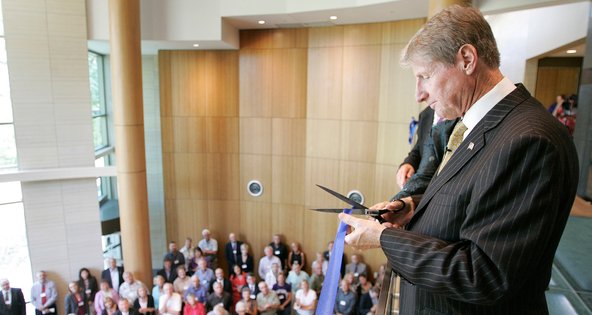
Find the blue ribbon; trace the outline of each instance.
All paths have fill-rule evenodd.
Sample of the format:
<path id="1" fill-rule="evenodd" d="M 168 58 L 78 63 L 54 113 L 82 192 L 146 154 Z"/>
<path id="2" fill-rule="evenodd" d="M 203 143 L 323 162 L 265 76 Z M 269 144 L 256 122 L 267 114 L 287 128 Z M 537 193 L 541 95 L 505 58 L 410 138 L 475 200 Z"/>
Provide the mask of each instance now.
<path id="1" fill-rule="evenodd" d="M 408 140 L 409 144 L 412 144 L 415 133 L 418 125 L 418 121 L 413 117 L 412 118 L 409 127 L 409 136 Z"/>
<path id="2" fill-rule="evenodd" d="M 327 270 L 315 315 L 322 315 L 333 314 L 338 287 L 340 279 L 340 272 L 344 249 L 345 239 L 348 225 L 343 222 L 340 222 L 336 235 L 329 262 L 328 270 Z M 352 209 L 344 209 L 343 213 L 351 214 Z"/>

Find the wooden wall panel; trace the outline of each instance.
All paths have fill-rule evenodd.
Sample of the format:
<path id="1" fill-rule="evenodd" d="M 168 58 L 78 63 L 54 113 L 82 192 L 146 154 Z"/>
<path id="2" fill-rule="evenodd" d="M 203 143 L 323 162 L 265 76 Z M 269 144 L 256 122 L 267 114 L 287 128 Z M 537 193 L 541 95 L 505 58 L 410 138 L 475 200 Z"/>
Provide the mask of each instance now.
<path id="1" fill-rule="evenodd" d="M 326 158 L 339 159 L 340 157 L 341 122 L 337 120 L 317 120 L 307 119 L 307 156 L 312 157 Z"/>
<path id="2" fill-rule="evenodd" d="M 380 61 L 381 47 L 377 45 L 368 46 L 359 46 L 345 47 L 343 57 L 343 81 L 342 112 L 341 119 L 346 120 L 361 120 L 372 121 L 377 120 L 380 90 Z"/>
<path id="3" fill-rule="evenodd" d="M 383 27 L 382 32 L 382 44 L 401 44 L 405 45 L 420 28 L 425 24 L 426 20 L 422 18 L 420 19 L 413 19 L 401 21 L 381 23 Z"/>
<path id="4" fill-rule="evenodd" d="M 358 121 L 343 121 L 341 124 L 341 152 L 340 157 L 342 160 L 353 161 L 361 161 L 371 163 L 376 162 L 376 149 L 378 125 L 378 122 Z"/>
<path id="5" fill-rule="evenodd" d="M 298 48 L 293 49 L 274 49 L 272 53 L 272 80 L 271 84 L 272 100 L 272 117 L 298 118 L 304 118 L 306 115 L 306 81 L 307 75 L 306 71 L 307 53 L 307 49 Z"/>
<path id="6" fill-rule="evenodd" d="M 305 206 L 311 208 L 338 207 L 342 206 L 341 202 L 316 186 L 317 184 L 331 188 L 338 189 L 339 185 L 339 174 L 340 170 L 338 160 L 312 158 L 308 158 L 306 162 L 306 185 L 305 189 L 306 199 Z"/>
<path id="7" fill-rule="evenodd" d="M 269 49 L 261 50 L 247 49 L 240 52 L 239 83 L 240 89 L 240 117 L 271 117 L 272 113 L 272 57 L 272 51 Z"/>
<path id="8" fill-rule="evenodd" d="M 348 25 L 344 26 L 344 46 L 375 45 L 381 44 L 382 40 L 382 35 L 383 23 L 370 23 L 368 24 L 358 24 Z"/>
<path id="9" fill-rule="evenodd" d="M 272 154 L 275 155 L 300 156 L 305 156 L 306 152 L 306 119 L 296 119 L 274 118 L 272 121 Z"/>
<path id="10" fill-rule="evenodd" d="M 548 107 L 554 102 L 557 95 L 562 94 L 566 94 L 567 97 L 571 94 L 576 94 L 579 88 L 579 78 L 581 69 L 578 67 L 539 67 L 538 70 L 535 97 L 544 104 L 544 106 Z"/>
<path id="11" fill-rule="evenodd" d="M 251 251 L 254 256 L 256 266 L 258 266 L 258 261 L 263 255 L 263 248 L 270 242 L 275 229 L 272 223 L 272 207 L 271 203 L 242 201 L 241 204 L 240 218 L 241 222 L 240 231 L 241 235 L 244 235 L 244 239 L 251 247 Z"/>
<path id="12" fill-rule="evenodd" d="M 408 124 L 413 116 L 417 119 L 421 106 L 415 101 L 415 82 L 414 77 L 410 69 L 401 67 L 399 63 L 400 57 L 400 53 L 404 46 L 400 44 L 383 45 L 381 55 L 381 80 L 379 107 L 379 112 L 378 117 L 379 121 L 404 123 Z"/>
<path id="13" fill-rule="evenodd" d="M 207 175 L 207 195 L 209 200 L 239 200 L 239 180 L 240 176 L 239 163 L 239 154 L 207 154 L 207 167 L 206 171 Z"/>
<path id="14" fill-rule="evenodd" d="M 268 49 L 272 48 L 273 44 L 273 32 L 276 30 L 241 30 L 240 33 L 240 41 L 241 55 L 244 50 L 251 49 Z"/>
<path id="15" fill-rule="evenodd" d="M 206 84 L 206 116 L 227 116 L 234 117 L 238 116 L 238 67 L 238 52 L 234 51 L 217 51 L 213 52 L 206 52 L 205 57 L 207 79 Z"/>
<path id="16" fill-rule="evenodd" d="M 272 131 L 271 118 L 246 118 L 244 117 L 240 119 L 240 153 L 257 154 L 271 154 L 272 150 L 271 148 L 272 140 Z"/>
<path id="17" fill-rule="evenodd" d="M 202 153 L 206 152 L 206 121 L 204 117 L 175 117 L 170 118 L 172 126 L 166 126 L 172 129 L 172 133 L 167 137 L 170 137 L 173 144 L 173 152 L 187 152 Z"/>
<path id="18" fill-rule="evenodd" d="M 305 28 L 300 29 L 278 29 L 271 32 L 272 48 L 276 49 L 287 48 L 308 48 L 308 41 L 309 31 Z"/>
<path id="19" fill-rule="evenodd" d="M 309 41 L 308 46 L 309 48 L 326 47 L 342 47 L 344 44 L 344 26 L 336 26 L 334 27 L 327 27 L 313 28 L 309 29 Z"/>
<path id="20" fill-rule="evenodd" d="M 343 47 L 331 47 L 329 48 L 310 48 L 308 52 L 308 83 L 307 90 L 308 94 L 307 105 L 307 118 L 334 119 L 341 116 L 342 91 L 343 81 Z"/>
<path id="21" fill-rule="evenodd" d="M 279 204 L 302 205 L 305 198 L 304 188 L 305 186 L 305 172 L 306 162 L 305 158 L 301 157 L 273 156 L 272 163 L 272 180 L 273 202 Z"/>
<path id="22" fill-rule="evenodd" d="M 206 120 L 206 135 L 208 140 L 206 144 L 208 154 L 209 153 L 239 153 L 239 120 L 235 117 L 208 117 Z"/>
<path id="23" fill-rule="evenodd" d="M 381 123 L 378 124 L 378 130 L 376 143 L 377 147 L 377 154 L 376 163 L 394 166 L 399 166 L 412 148 L 412 144 L 409 144 L 408 140 L 409 130 L 409 125 L 400 123 Z"/>

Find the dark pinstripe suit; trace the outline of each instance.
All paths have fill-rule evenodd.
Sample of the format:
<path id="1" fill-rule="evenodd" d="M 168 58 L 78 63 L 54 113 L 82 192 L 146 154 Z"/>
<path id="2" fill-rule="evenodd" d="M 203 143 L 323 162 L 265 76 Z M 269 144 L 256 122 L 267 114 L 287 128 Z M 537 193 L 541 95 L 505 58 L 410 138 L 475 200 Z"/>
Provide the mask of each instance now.
<path id="1" fill-rule="evenodd" d="M 553 257 L 574 199 L 578 176 L 576 151 L 565 127 L 559 124 L 520 84 L 516 89 L 493 108 L 473 129 L 438 176 L 433 179 L 405 230 L 386 229 L 381 236 L 381 244 L 393 269 L 403 277 L 401 292 L 401 314 L 547 314 L 547 309 L 544 292 L 549 282 Z"/>

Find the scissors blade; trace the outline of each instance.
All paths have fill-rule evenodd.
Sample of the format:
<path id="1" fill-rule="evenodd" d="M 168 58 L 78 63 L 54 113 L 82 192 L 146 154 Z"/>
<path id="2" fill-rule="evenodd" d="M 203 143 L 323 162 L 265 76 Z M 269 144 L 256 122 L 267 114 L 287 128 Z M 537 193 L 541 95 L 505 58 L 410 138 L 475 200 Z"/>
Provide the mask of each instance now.
<path id="1" fill-rule="evenodd" d="M 319 211 L 317 212 L 335 213 L 339 213 L 343 212 L 344 209 L 334 208 L 318 208 L 314 209 L 310 209 L 310 210 Z M 366 213 L 366 211 L 362 209 L 352 209 L 351 215 L 352 214 L 356 214 L 365 215 Z"/>
<path id="2" fill-rule="evenodd" d="M 341 200 L 353 206 L 353 209 L 368 209 L 367 207 L 356 202 L 347 197 L 340 194 L 326 187 L 317 184 L 317 186 L 336 197 Z"/>

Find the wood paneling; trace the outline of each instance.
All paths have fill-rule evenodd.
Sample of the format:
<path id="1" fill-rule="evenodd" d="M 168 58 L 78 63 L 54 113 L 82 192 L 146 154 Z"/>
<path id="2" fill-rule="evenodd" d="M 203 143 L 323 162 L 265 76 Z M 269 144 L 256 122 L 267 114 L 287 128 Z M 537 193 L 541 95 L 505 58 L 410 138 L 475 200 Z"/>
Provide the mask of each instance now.
<path id="1" fill-rule="evenodd" d="M 259 154 L 271 154 L 272 133 L 271 118 L 240 118 L 240 153 Z"/>
<path id="2" fill-rule="evenodd" d="M 579 88 L 579 80 L 581 69 L 580 67 L 538 67 L 537 80 L 535 97 L 547 107 L 554 103 L 557 95 L 562 94 L 568 96 L 571 94 L 576 94 Z"/>
<path id="3" fill-rule="evenodd" d="M 405 45 L 419 29 L 421 27 L 422 27 L 426 20 L 422 18 L 423 19 L 415 19 L 400 21 L 383 23 L 382 38 L 382 44 L 401 44 Z"/>
<path id="4" fill-rule="evenodd" d="M 306 71 L 307 59 L 307 49 L 298 48 L 296 49 L 274 49 L 272 53 L 272 80 L 271 84 L 272 98 L 272 117 L 298 118 L 304 118 L 306 114 L 306 81 L 307 75 Z"/>
<path id="5" fill-rule="evenodd" d="M 274 118 L 272 121 L 272 154 L 275 155 L 300 156 L 305 156 L 306 152 L 306 119 L 296 119 Z"/>
<path id="6" fill-rule="evenodd" d="M 270 49 L 258 50 L 247 49 L 240 52 L 240 85 L 240 117 L 271 117 L 272 111 L 272 57 L 272 52 Z"/>
<path id="7" fill-rule="evenodd" d="M 213 52 L 206 52 L 205 57 L 205 72 L 207 73 L 206 90 L 206 116 L 227 116 L 234 117 L 238 116 L 238 53 L 234 51 L 217 51 Z"/>
<path id="8" fill-rule="evenodd" d="M 314 118 L 335 119 L 341 116 L 342 91 L 343 81 L 343 47 L 333 47 L 329 48 L 310 48 L 308 52 L 308 85 L 307 90 L 308 94 L 307 107 L 307 118 Z"/>
<path id="9" fill-rule="evenodd" d="M 343 57 L 343 80 L 342 113 L 341 118 L 344 120 L 362 120 L 373 121 L 377 119 L 380 90 L 380 61 L 381 47 L 377 45 L 358 46 L 345 47 Z"/>
<path id="10" fill-rule="evenodd" d="M 272 176 L 273 202 L 279 204 L 302 205 L 305 198 L 304 190 L 305 184 L 305 158 L 301 157 L 296 157 L 274 156 L 272 160 Z"/>
<path id="11" fill-rule="evenodd" d="M 383 24 L 379 23 L 370 23 L 368 24 L 358 24 L 348 25 L 344 26 L 344 46 L 374 45 L 379 45 L 382 41 L 382 32 Z"/>

